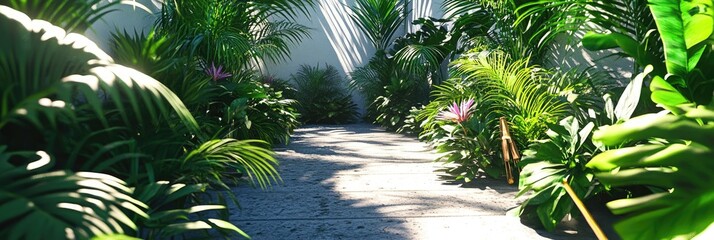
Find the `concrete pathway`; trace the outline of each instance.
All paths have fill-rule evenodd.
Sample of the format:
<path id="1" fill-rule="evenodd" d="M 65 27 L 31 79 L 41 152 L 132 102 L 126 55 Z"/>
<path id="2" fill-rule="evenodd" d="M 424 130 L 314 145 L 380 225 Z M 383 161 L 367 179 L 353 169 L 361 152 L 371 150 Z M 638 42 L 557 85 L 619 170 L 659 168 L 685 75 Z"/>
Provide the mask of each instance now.
<path id="1" fill-rule="evenodd" d="M 290 145 L 275 150 L 281 163 L 280 170 L 284 183 L 266 191 L 245 187 L 238 187 L 234 189 L 242 209 L 233 206 L 231 221 L 255 239 L 469 239 L 581 239 L 591 237 L 584 234 L 574 235 L 562 230 L 555 233 L 534 230 L 521 224 L 518 218 L 505 216 L 506 211 L 517 206 L 518 200 L 514 198 L 517 189 L 500 180 L 481 179 L 467 187 L 453 181 L 441 171 L 441 164 L 433 162 L 437 155 L 430 151 L 427 146 L 411 137 L 387 132 L 371 125 L 360 124 L 354 125 L 321 127 L 309 126 L 297 130 Z"/>

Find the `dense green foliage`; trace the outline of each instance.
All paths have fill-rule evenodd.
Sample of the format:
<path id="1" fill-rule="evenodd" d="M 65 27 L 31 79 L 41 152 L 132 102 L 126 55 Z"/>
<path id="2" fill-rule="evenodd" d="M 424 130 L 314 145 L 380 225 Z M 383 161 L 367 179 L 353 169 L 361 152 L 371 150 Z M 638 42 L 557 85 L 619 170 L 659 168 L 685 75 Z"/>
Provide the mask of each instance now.
<path id="1" fill-rule="evenodd" d="M 597 142 L 593 143 L 590 133 L 605 124 L 627 121 L 633 116 L 658 111 L 657 104 L 675 113 L 684 114 L 680 104 L 710 104 L 712 94 L 709 39 L 712 34 L 709 10 L 711 1 L 515 1 L 507 0 L 485 1 L 447 0 L 443 6 L 458 30 L 460 18 L 480 19 L 478 27 L 471 28 L 468 40 L 458 46 L 468 46 L 472 49 L 450 63 L 450 78 L 439 86 L 432 86 L 430 102 L 423 107 L 412 109 L 407 127 L 421 132 L 420 138 L 433 144 L 436 149 L 446 153 L 439 161 L 458 164 L 451 173 L 468 181 L 482 173 L 499 177 L 498 169 L 483 163 L 499 163 L 500 158 L 497 119 L 503 116 L 509 120 L 516 142 L 523 150 L 524 158 L 521 164 L 520 194 L 530 196 L 517 212 L 536 217 L 551 231 L 560 220 L 575 209 L 562 186 L 562 180 L 568 181 L 579 197 L 586 199 L 607 191 L 617 190 L 618 194 L 604 196 L 617 197 L 643 193 L 640 186 L 604 180 L 605 188 L 586 166 L 594 156 L 606 149 Z M 600 63 L 579 70 L 560 69 L 551 57 L 558 57 L 550 50 L 556 39 L 582 31 L 591 31 L 582 38 L 583 47 L 593 51 L 619 48 L 617 55 L 635 60 L 630 83 L 618 85 L 605 74 L 599 74 Z M 478 108 L 467 122 L 456 124 L 439 118 L 439 113 L 452 104 L 470 98 L 476 99 Z M 624 236 L 634 236 L 638 230 L 624 226 L 639 221 L 634 218 L 617 230 Z M 631 145 L 642 142 L 630 142 L 623 136 L 617 144 Z M 577 39 L 570 38 L 566 44 L 577 43 Z M 660 233 L 648 236 L 655 238 L 665 236 Z M 692 212 L 686 212 L 679 216 L 684 217 Z M 557 66 L 544 69 L 540 66 Z M 420 58 L 425 63 L 429 58 Z"/>
<path id="2" fill-rule="evenodd" d="M 291 79 L 294 83 L 298 94 L 296 98 L 299 103 L 299 108 L 301 115 L 301 120 L 307 123 L 317 123 L 338 124 L 351 123 L 357 121 L 358 115 L 357 105 L 352 100 L 352 96 L 347 93 L 338 71 L 334 66 L 328 65 L 321 69 L 318 65 L 314 67 L 303 64 L 296 74 L 292 75 Z"/>
<path id="3" fill-rule="evenodd" d="M 82 35 L 68 32 L 84 32 L 120 3 L 145 8 L 134 1 L 0 0 L 0 72 L 0 205 L 0 234 L 9 239 L 83 238 L 131 238 L 158 239 L 196 237 L 249 237 L 226 219 L 224 201 L 235 197 L 230 193 L 205 194 L 206 190 L 229 190 L 229 184 L 247 181 L 263 188 L 280 180 L 270 146 L 286 142 L 300 120 L 307 123 L 349 123 L 357 120 L 358 112 L 349 90 L 358 90 L 366 100 L 366 119 L 390 130 L 414 133 L 433 146 L 455 179 L 471 182 L 485 175 L 496 179 L 504 175 L 504 156 L 499 125 L 502 117 L 509 122 L 510 138 L 522 152 L 518 195 L 527 197 L 515 211 L 522 216 L 537 218 L 550 231 L 568 214 L 577 214 L 562 182 L 566 181 L 583 200 L 598 196 L 622 219 L 614 228 L 623 239 L 705 238 L 702 232 L 714 232 L 712 177 L 713 162 L 714 90 L 714 3 L 710 0 L 675 0 L 591 1 L 443 0 L 444 19 L 427 17 L 408 22 L 410 2 L 398 0 L 356 0 L 349 16 L 377 51 L 367 63 L 349 74 L 350 89 L 343 88 L 336 68 L 303 66 L 287 81 L 259 75 L 265 59 L 277 63 L 290 58 L 290 46 L 308 37 L 310 29 L 294 22 L 300 14 L 307 14 L 317 1 L 285 0 L 245 1 L 199 0 L 162 1 L 157 23 L 148 33 L 113 32 L 110 47 L 111 57 Z M 561 64 L 568 50 L 579 44 L 590 52 L 611 51 L 606 56 L 570 69 Z M 614 79 L 608 62 L 614 56 L 632 62 L 629 79 Z M 400 34 L 410 23 L 418 30 Z"/>
<path id="4" fill-rule="evenodd" d="M 552 231 L 564 216 L 572 211 L 574 207 L 573 201 L 568 197 L 562 183 L 564 180 L 568 182 L 579 197 L 584 198 L 597 194 L 598 190 L 591 189 L 593 182 L 592 171 L 584 167 L 595 153 L 600 152 L 589 139 L 596 124 L 590 122 L 583 126 L 574 117 L 570 116 L 560 121 L 558 125 L 552 124 L 546 133 L 548 137 L 547 139 L 535 141 L 524 153 L 523 159 L 520 163 L 523 167 L 519 184 L 520 195 L 534 191 L 534 195 L 524 202 L 520 208 L 521 213 L 528 207 L 534 207 L 538 218 L 545 228 Z"/>
<path id="5" fill-rule="evenodd" d="M 711 170 L 714 166 L 714 153 L 712 149 L 712 123 L 714 111 L 707 107 L 700 108 L 682 108 L 683 115 L 677 116 L 666 114 L 647 114 L 633 118 L 623 123 L 606 127 L 595 133 L 593 139 L 614 146 L 634 140 L 643 140 L 655 138 L 658 140 L 629 147 L 610 150 L 596 156 L 587 166 L 597 171 L 596 175 L 599 181 L 612 187 L 647 184 L 652 190 L 650 194 L 628 199 L 613 200 L 606 205 L 616 214 L 626 214 L 627 218 L 615 224 L 615 229 L 625 239 L 658 239 L 691 238 L 712 227 L 714 223 L 711 206 L 714 193 L 708 183 L 712 180 Z M 655 228 L 647 227 L 655 224 L 660 227 Z"/>
<path id="6" fill-rule="evenodd" d="M 217 46 L 208 39 L 194 44 L 209 44 L 201 48 L 189 48 L 186 34 L 196 32 L 193 25 L 174 22 L 170 25 L 186 31 L 170 31 L 168 26 L 160 24 L 158 30 L 147 33 L 114 33 L 111 44 L 114 59 L 82 35 L 70 33 L 45 21 L 32 20 L 22 13 L 1 5 L 0 28 L 9 36 L 1 39 L 0 67 L 4 69 L 0 75 L 1 106 L 0 117 L 0 169 L 3 183 L 0 207 L 7 214 L 0 218 L 1 232 L 10 239 L 87 238 L 98 236 L 105 238 L 133 236 L 148 239 L 162 239 L 186 236 L 196 237 L 219 233 L 227 237 L 247 235 L 215 211 L 225 211 L 225 199 L 234 199 L 231 193 L 222 193 L 210 198 L 203 196 L 208 189 L 229 189 L 228 185 L 244 181 L 241 175 L 262 188 L 280 180 L 268 142 L 287 142 L 290 133 L 298 124 L 294 101 L 282 98 L 282 91 L 260 82 L 248 63 L 253 58 L 287 56 L 287 48 L 280 41 L 298 42 L 297 35 L 277 33 L 284 24 L 259 32 L 243 31 L 240 36 L 252 38 L 247 47 L 265 50 L 266 46 L 278 48 L 252 56 L 214 57 L 227 55 L 207 46 Z M 41 4 L 31 1 L 9 1 L 8 5 L 74 31 L 84 30 L 110 10 L 118 1 L 95 8 L 100 1 L 78 2 L 45 1 Z M 254 5 L 281 3 L 281 8 L 263 6 L 261 21 L 273 15 L 287 16 L 312 4 L 304 1 L 263 1 Z M 223 6 L 223 10 L 252 14 L 249 9 Z M 202 5 L 192 11 L 208 13 L 212 5 Z"/>

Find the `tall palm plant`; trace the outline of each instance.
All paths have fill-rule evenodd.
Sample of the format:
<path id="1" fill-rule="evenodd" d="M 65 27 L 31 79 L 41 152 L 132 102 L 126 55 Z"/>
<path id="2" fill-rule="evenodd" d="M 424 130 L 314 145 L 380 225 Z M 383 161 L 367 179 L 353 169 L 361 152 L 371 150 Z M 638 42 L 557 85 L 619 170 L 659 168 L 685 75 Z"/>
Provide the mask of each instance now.
<path id="1" fill-rule="evenodd" d="M 242 70 L 252 66 L 252 62 L 267 59 L 278 61 L 286 59 L 290 54 L 289 44 L 296 43 L 309 36 L 308 28 L 288 20 L 296 18 L 299 13 L 305 13 L 314 5 L 314 1 L 288 0 L 248 1 L 192 0 L 179 0 L 177 1 L 164 1 L 162 8 L 161 16 L 158 22 L 159 28 L 163 34 L 173 34 L 184 40 L 184 49 L 192 56 L 198 57 L 207 63 L 216 62 L 234 70 Z M 284 20 L 275 20 L 280 18 Z"/>
<path id="2" fill-rule="evenodd" d="M 399 27 L 403 25 L 406 18 L 405 13 L 405 6 L 403 1 L 399 0 L 356 0 L 354 6 L 351 7 L 352 11 L 351 18 L 360 28 L 364 32 L 379 54 L 384 52 L 390 46 Z"/>

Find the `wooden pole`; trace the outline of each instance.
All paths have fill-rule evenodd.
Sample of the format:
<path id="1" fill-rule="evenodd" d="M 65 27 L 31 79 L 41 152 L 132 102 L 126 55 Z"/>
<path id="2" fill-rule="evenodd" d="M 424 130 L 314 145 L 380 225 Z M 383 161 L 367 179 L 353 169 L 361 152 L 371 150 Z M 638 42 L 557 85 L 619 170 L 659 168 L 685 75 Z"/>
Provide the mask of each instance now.
<path id="1" fill-rule="evenodd" d="M 520 158 L 520 154 L 519 154 L 514 142 L 511 137 L 507 122 L 504 116 L 499 118 L 500 124 L 501 140 L 503 160 L 508 184 L 512 184 L 516 182 L 512 172 L 512 168 L 511 164 L 517 165 L 516 164 Z"/>
<path id="2" fill-rule="evenodd" d="M 574 202 L 575 204 L 583 215 L 589 225 L 599 240 L 607 240 L 606 236 L 595 221 L 594 219 L 585 206 L 568 183 L 566 179 L 563 179 L 563 184 L 566 191 Z"/>

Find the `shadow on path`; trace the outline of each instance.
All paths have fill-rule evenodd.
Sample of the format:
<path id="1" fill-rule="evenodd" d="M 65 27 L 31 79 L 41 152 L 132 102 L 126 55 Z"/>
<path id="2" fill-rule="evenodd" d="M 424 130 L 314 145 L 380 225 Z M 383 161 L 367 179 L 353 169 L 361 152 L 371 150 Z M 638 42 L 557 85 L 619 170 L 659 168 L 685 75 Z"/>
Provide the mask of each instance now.
<path id="1" fill-rule="evenodd" d="M 280 172 L 284 183 L 266 191 L 245 187 L 233 188 L 243 209 L 231 206 L 231 221 L 255 239 L 442 239 L 450 238 L 485 239 L 516 239 L 575 238 L 575 235 L 537 231 L 520 224 L 519 219 L 505 216 L 505 212 L 519 204 L 514 198 L 517 188 L 491 179 L 465 185 L 454 182 L 449 183 L 440 177 L 438 171 L 444 167 L 432 161 L 437 157 L 428 147 L 412 138 L 387 132 L 371 125 L 357 124 L 353 125 L 320 127 L 307 126 L 296 131 L 290 145 L 276 149 L 277 158 L 281 161 Z"/>

